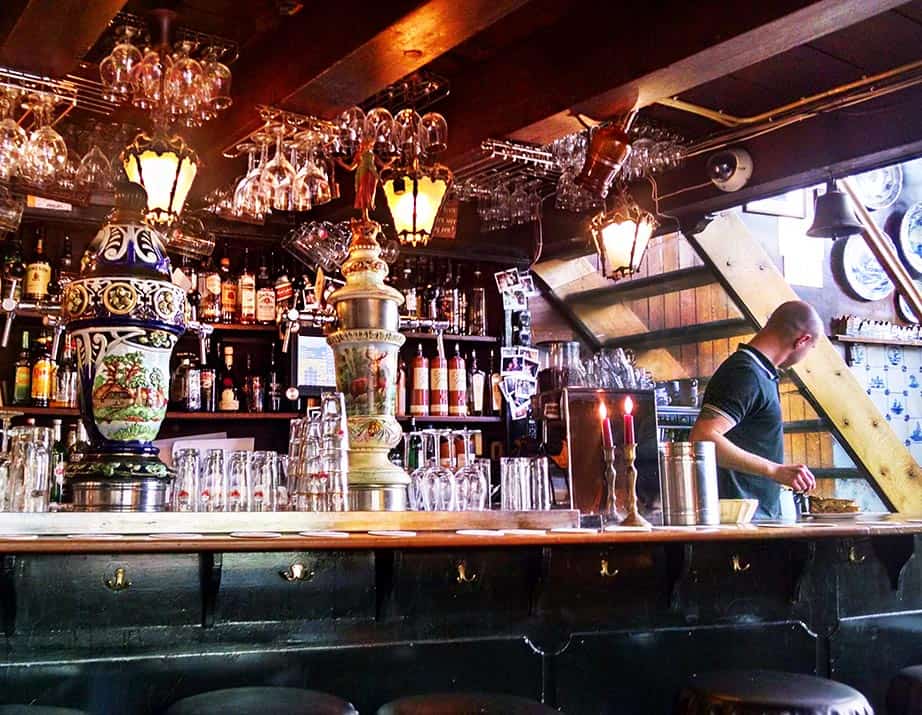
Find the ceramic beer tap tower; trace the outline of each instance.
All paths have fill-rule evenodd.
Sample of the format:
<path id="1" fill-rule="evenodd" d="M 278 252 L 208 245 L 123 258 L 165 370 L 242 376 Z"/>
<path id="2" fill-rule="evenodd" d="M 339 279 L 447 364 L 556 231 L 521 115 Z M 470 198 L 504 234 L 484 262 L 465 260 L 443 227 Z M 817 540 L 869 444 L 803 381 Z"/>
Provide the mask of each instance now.
<path id="1" fill-rule="evenodd" d="M 79 277 L 66 286 L 62 315 L 77 347 L 81 416 L 90 438 L 90 447 L 67 467 L 66 479 L 75 511 L 159 511 L 165 507 L 166 489 L 172 477 L 152 443 L 165 416 L 169 391 L 169 360 L 176 341 L 185 330 L 185 291 L 171 282 L 171 269 L 162 235 L 145 223 L 146 194 L 140 185 L 123 181 L 116 188 L 116 207 L 82 256 Z"/>
<path id="2" fill-rule="evenodd" d="M 350 508 L 354 510 L 398 511 L 407 509 L 407 487 L 410 481 L 406 472 L 388 461 L 388 452 L 400 442 L 403 431 L 395 418 L 398 353 L 405 340 L 399 329 L 399 307 L 404 300 L 400 292 L 384 283 L 388 270 L 378 240 L 381 226 L 364 216 L 351 221 L 352 236 L 349 256 L 341 268 L 346 283 L 329 297 L 338 317 L 337 329 L 326 338 L 334 351 L 337 387 L 345 395 L 349 440 L 349 480 Z"/>

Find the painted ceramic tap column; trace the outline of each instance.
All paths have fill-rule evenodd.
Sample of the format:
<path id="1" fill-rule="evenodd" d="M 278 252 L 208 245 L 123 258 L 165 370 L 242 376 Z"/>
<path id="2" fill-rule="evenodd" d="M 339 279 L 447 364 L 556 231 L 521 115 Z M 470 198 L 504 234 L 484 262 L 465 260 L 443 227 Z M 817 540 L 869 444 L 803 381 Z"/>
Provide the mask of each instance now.
<path id="1" fill-rule="evenodd" d="M 66 482 L 72 494 L 75 511 L 159 511 L 165 507 L 166 489 L 172 477 L 152 443 L 166 414 L 170 378 L 169 363 L 174 344 L 185 329 L 185 292 L 171 282 L 171 267 L 162 236 L 143 221 L 147 198 L 142 186 L 124 181 L 116 189 L 116 208 L 90 244 L 82 258 L 79 277 L 67 285 L 63 303 L 63 317 L 77 345 L 80 409 L 90 440 L 90 449 L 67 467 Z"/>
<path id="2" fill-rule="evenodd" d="M 349 433 L 349 482 L 350 508 L 358 510 L 397 511 L 406 509 L 409 478 L 405 471 L 388 461 L 388 452 L 400 442 L 403 431 L 395 418 L 398 351 L 406 339 L 399 331 L 399 308 L 404 296 L 383 282 L 388 272 L 387 264 L 380 258 L 381 249 L 378 242 L 380 224 L 364 219 L 353 219 L 350 254 L 342 268 L 346 283 L 331 295 L 330 300 L 338 315 L 338 329 L 327 337 L 334 352 L 338 389 L 344 393 Z"/>

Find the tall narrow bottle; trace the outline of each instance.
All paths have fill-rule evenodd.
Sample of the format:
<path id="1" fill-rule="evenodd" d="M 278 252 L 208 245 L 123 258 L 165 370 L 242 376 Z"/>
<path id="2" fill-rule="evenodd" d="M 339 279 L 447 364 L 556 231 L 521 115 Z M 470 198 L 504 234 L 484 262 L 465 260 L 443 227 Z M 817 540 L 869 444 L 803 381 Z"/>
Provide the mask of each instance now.
<path id="1" fill-rule="evenodd" d="M 64 352 L 56 371 L 54 388 L 51 403 L 51 408 L 75 408 L 77 404 L 78 378 L 74 354 L 73 339 L 68 336 L 64 342 Z"/>
<path id="2" fill-rule="evenodd" d="M 469 292 L 467 310 L 468 314 L 467 327 L 469 334 L 475 336 L 487 336 L 487 319 L 486 296 L 483 275 L 479 266 L 475 266 L 473 282 Z"/>
<path id="3" fill-rule="evenodd" d="M 486 374 L 478 365 L 476 351 L 472 351 L 470 358 L 470 366 L 468 376 L 468 388 L 469 392 L 468 401 L 472 415 L 477 416 L 482 416 L 486 414 L 485 409 L 486 385 Z"/>
<path id="4" fill-rule="evenodd" d="M 276 348 L 274 343 L 270 351 L 270 360 L 268 376 L 268 382 L 266 390 L 266 410 L 272 412 L 278 412 L 282 410 L 283 388 L 276 359 Z"/>
<path id="5" fill-rule="evenodd" d="M 3 277 L 4 287 L 4 298 L 10 294 L 7 286 L 15 286 L 12 297 L 19 302 L 24 292 L 24 280 L 26 276 L 26 267 L 22 259 L 22 244 L 21 239 L 18 234 L 9 241 L 4 255 L 4 273 Z"/>
<path id="6" fill-rule="evenodd" d="M 234 350 L 232 346 L 224 346 L 224 362 L 218 379 L 219 395 L 218 410 L 224 412 L 236 412 L 240 410 L 241 390 L 234 369 Z"/>
<path id="7" fill-rule="evenodd" d="M 449 416 L 449 393 L 448 362 L 445 357 L 443 344 L 440 338 L 437 342 L 438 347 L 437 354 L 430 361 L 430 376 L 429 380 L 430 390 L 430 416 Z"/>
<path id="8" fill-rule="evenodd" d="M 25 299 L 37 302 L 45 301 L 48 297 L 48 288 L 52 272 L 50 263 L 44 252 L 45 231 L 43 226 L 37 226 L 35 233 L 35 245 L 33 257 L 26 267 L 24 294 Z"/>
<path id="9" fill-rule="evenodd" d="M 289 272 L 284 261 L 280 261 L 279 270 L 275 277 L 274 284 L 276 308 L 277 314 L 283 314 L 291 307 L 293 299 L 293 288 Z"/>
<path id="10" fill-rule="evenodd" d="M 59 507 L 63 499 L 63 490 L 66 461 L 65 446 L 63 440 L 61 419 L 52 419 L 53 440 L 51 448 L 50 461 L 51 479 L 49 501 L 53 508 Z"/>
<path id="11" fill-rule="evenodd" d="M 22 347 L 15 365 L 14 376 L 14 382 L 13 405 L 31 405 L 31 364 L 30 337 L 28 331 L 23 331 L 22 336 Z"/>
<path id="12" fill-rule="evenodd" d="M 460 345 L 456 343 L 454 355 L 450 359 L 448 363 L 449 412 L 450 416 L 468 416 L 467 401 L 467 376 L 466 363 L 460 352 Z"/>
<path id="13" fill-rule="evenodd" d="M 454 286 L 454 314 L 453 319 L 455 326 L 455 333 L 462 335 L 469 334 L 468 321 L 468 304 L 469 298 L 465 280 L 463 274 L 463 266 L 459 264 L 456 268 Z"/>
<path id="14" fill-rule="evenodd" d="M 220 321 L 222 312 L 221 303 L 222 297 L 221 282 L 221 275 L 214 263 L 213 256 L 204 262 L 199 275 L 200 294 L 199 319 L 204 322 L 215 323 Z"/>
<path id="15" fill-rule="evenodd" d="M 403 268 L 403 279 L 404 313 L 409 317 L 415 319 L 419 317 L 419 292 L 417 283 L 418 277 L 413 275 L 413 269 L 409 257 L 405 262 Z"/>
<path id="16" fill-rule="evenodd" d="M 407 377 L 407 368 L 406 363 L 402 357 L 399 360 L 396 384 L 396 410 L 395 414 L 398 416 L 405 416 L 407 413 L 407 387 L 406 383 Z"/>
<path id="17" fill-rule="evenodd" d="M 238 299 L 238 319 L 241 324 L 252 324 L 256 322 L 256 281 L 255 274 L 250 270 L 249 261 L 249 249 L 245 247 L 243 268 L 238 279 L 237 295 Z"/>
<path id="18" fill-rule="evenodd" d="M 416 416 L 427 416 L 429 412 L 429 363 L 423 352 L 422 343 L 417 346 L 417 353 L 411 361 L 411 372 L 412 388 L 410 402 L 410 414 Z"/>
<path id="19" fill-rule="evenodd" d="M 216 365 L 218 361 L 217 357 L 218 351 L 209 344 L 209 348 L 206 352 L 206 361 L 201 367 L 199 375 L 200 389 L 200 402 L 202 411 L 208 412 L 212 412 L 216 411 L 217 403 L 217 391 L 216 387 L 217 375 Z"/>
<path id="20" fill-rule="evenodd" d="M 252 358 L 252 354 L 248 353 L 246 357 L 246 370 L 244 382 L 244 388 L 246 397 L 247 411 L 256 413 L 260 413 L 264 411 L 265 396 L 265 384 L 262 375 L 253 369 Z"/>
<path id="21" fill-rule="evenodd" d="M 276 322 L 276 296 L 274 283 L 270 276 L 265 253 L 263 253 L 260 260 L 260 264 L 256 278 L 256 322 L 263 325 L 270 325 Z"/>
<path id="22" fill-rule="evenodd" d="M 49 407 L 51 397 L 54 365 L 49 348 L 50 338 L 44 336 L 37 341 L 38 345 L 32 365 L 31 376 L 31 401 L 33 406 L 40 407 Z"/>
<path id="23" fill-rule="evenodd" d="M 73 258 L 72 239 L 70 235 L 66 234 L 63 241 L 62 250 L 58 260 L 58 269 L 59 275 L 58 280 L 62 289 L 78 275 L 73 266 Z"/>
<path id="24" fill-rule="evenodd" d="M 452 333 L 458 332 L 454 323 L 456 299 L 456 291 L 454 282 L 452 265 L 451 261 L 446 261 L 446 269 L 442 281 L 441 291 L 439 300 L 438 315 L 439 320 L 444 321 L 447 325 L 447 332 Z"/>
<path id="25" fill-rule="evenodd" d="M 495 358 L 495 352 L 491 349 L 490 356 L 490 367 L 491 371 L 490 380 L 490 398 L 488 405 L 493 415 L 497 415 L 501 414 L 502 404 L 502 393 L 500 387 L 502 380 L 500 367 Z"/>
<path id="26" fill-rule="evenodd" d="M 232 273 L 230 260 L 227 250 L 227 242 L 225 241 L 223 249 L 223 254 L 220 260 L 219 269 L 221 280 L 221 321 L 224 323 L 232 323 L 237 322 L 238 296 L 238 288 L 236 276 Z"/>

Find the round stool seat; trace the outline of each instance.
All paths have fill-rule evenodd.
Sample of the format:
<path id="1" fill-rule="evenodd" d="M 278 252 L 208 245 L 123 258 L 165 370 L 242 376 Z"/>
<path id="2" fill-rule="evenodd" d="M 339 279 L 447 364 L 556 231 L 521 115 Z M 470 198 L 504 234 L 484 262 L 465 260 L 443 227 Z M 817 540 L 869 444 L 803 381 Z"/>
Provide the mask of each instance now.
<path id="1" fill-rule="evenodd" d="M 357 711 L 351 703 L 332 695 L 316 691 L 296 688 L 276 687 L 242 687 L 208 692 L 185 698 L 173 704 L 167 711 L 168 715 L 357 715 Z"/>
<path id="2" fill-rule="evenodd" d="M 508 695 L 477 693 L 443 693 L 405 697 L 386 704 L 377 710 L 377 715 L 559 715 L 558 711 L 529 699 Z"/>
<path id="3" fill-rule="evenodd" d="M 682 692 L 676 712 L 681 715 L 807 715 L 873 715 L 873 710 L 864 696 L 856 690 L 844 684 L 818 677 L 774 671 L 721 671 L 695 676 Z"/>
<path id="4" fill-rule="evenodd" d="M 80 710 L 60 707 L 36 705 L 18 704 L 12 704 L 10 705 L 0 705 L 0 715 L 88 715 L 85 710 Z"/>
<path id="5" fill-rule="evenodd" d="M 922 712 L 922 665 L 904 668 L 891 681 L 886 698 L 887 711 L 889 715 L 913 715 Z"/>

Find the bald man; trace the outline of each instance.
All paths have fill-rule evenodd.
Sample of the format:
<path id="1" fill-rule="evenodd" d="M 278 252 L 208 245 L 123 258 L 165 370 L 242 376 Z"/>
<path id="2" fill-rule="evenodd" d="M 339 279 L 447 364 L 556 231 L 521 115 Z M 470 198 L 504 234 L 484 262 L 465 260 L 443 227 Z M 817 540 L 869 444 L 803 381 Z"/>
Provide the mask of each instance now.
<path id="1" fill-rule="evenodd" d="M 811 305 L 800 301 L 790 301 L 779 306 L 769 318 L 766 324 L 748 344 L 744 344 L 720 366 L 707 385 L 700 414 L 691 433 L 691 441 L 712 441 L 716 444 L 720 498 L 754 498 L 760 500 L 756 518 L 771 519 L 793 516 L 793 501 L 782 511 L 782 484 L 801 493 L 815 488 L 815 479 L 806 465 L 784 465 L 783 424 L 778 387 L 779 369 L 785 369 L 801 361 L 814 346 L 823 329 L 822 321 Z"/>

